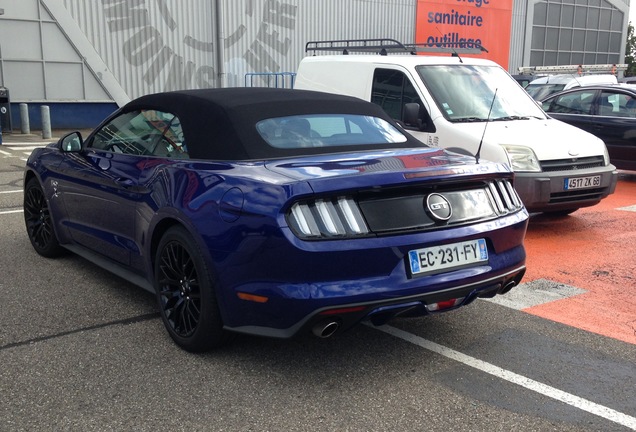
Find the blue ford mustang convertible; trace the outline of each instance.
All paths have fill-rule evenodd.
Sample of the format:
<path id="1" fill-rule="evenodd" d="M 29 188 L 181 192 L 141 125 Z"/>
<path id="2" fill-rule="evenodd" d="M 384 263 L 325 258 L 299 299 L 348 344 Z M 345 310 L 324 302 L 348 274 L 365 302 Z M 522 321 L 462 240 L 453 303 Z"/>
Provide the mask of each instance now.
<path id="1" fill-rule="evenodd" d="M 367 319 L 377 326 L 396 316 L 417 316 L 455 309 L 479 298 L 505 293 L 520 282 L 525 270 L 524 237 L 529 216 L 513 188 L 513 173 L 505 166 L 480 161 L 421 144 L 375 105 L 354 98 L 296 90 L 237 88 L 171 92 L 140 97 L 115 112 L 84 140 L 78 132 L 67 135 L 57 143 L 34 151 L 27 163 L 24 180 L 24 214 L 28 236 L 37 253 L 50 258 L 69 250 L 156 294 L 164 325 L 175 342 L 188 351 L 205 351 L 222 345 L 232 332 L 287 338 L 308 331 L 325 338 Z"/>

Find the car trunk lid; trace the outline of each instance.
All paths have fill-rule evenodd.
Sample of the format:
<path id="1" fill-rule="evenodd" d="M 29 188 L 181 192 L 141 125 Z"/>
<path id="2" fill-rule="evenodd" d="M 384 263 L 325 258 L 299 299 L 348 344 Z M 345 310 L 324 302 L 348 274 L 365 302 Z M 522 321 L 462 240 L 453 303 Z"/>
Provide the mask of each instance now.
<path id="1" fill-rule="evenodd" d="M 425 178 L 479 176 L 487 172 L 509 173 L 508 168 L 502 164 L 494 165 L 483 161 L 476 165 L 473 158 L 452 153 L 436 148 L 418 149 L 388 150 L 373 152 L 320 155 L 272 161 L 265 163 L 266 169 L 299 181 L 307 181 L 316 193 L 334 190 L 334 182 L 338 182 L 335 189 L 345 190 L 353 188 L 396 185 L 420 181 Z"/>

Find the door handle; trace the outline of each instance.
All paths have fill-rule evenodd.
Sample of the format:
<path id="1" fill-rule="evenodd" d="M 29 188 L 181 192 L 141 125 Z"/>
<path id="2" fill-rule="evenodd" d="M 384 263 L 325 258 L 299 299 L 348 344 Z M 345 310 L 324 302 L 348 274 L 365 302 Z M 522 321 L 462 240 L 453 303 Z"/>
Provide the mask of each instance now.
<path id="1" fill-rule="evenodd" d="M 134 183 L 131 179 L 122 177 L 119 177 L 113 180 L 118 185 L 124 187 L 130 187 L 134 185 Z"/>
<path id="2" fill-rule="evenodd" d="M 149 193 L 149 189 L 145 186 L 136 184 L 132 179 L 123 177 L 119 177 L 114 180 L 115 184 L 119 187 L 126 190 L 128 193 L 139 194 L 144 194 Z"/>

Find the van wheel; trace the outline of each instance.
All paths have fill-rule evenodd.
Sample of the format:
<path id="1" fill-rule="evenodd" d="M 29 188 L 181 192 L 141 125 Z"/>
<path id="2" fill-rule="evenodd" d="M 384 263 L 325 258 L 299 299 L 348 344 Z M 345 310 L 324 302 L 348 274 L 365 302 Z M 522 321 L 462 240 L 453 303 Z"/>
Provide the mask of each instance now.
<path id="1" fill-rule="evenodd" d="M 561 210 L 557 211 L 552 211 L 544 212 L 544 214 L 545 214 L 552 217 L 565 217 L 578 210 L 578 208 L 574 208 L 574 209 Z"/>

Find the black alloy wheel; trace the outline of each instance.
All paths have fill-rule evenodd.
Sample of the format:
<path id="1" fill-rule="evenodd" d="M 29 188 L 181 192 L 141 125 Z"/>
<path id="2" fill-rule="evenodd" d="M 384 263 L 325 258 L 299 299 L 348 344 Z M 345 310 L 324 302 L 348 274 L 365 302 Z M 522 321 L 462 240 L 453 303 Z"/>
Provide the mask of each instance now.
<path id="1" fill-rule="evenodd" d="M 63 254 L 64 250 L 60 245 L 54 231 L 53 224 L 48 204 L 38 180 L 33 178 L 27 182 L 24 192 L 23 206 L 25 223 L 28 236 L 31 243 L 36 252 L 41 255 L 48 258 L 53 258 Z"/>
<path id="2" fill-rule="evenodd" d="M 161 240 L 157 250 L 155 265 L 155 287 L 162 320 L 173 340 L 184 349 L 194 352 L 203 352 L 222 345 L 227 339 L 227 334 L 224 330 L 217 303 L 211 276 L 195 242 L 184 228 L 176 226 L 168 230 Z"/>

